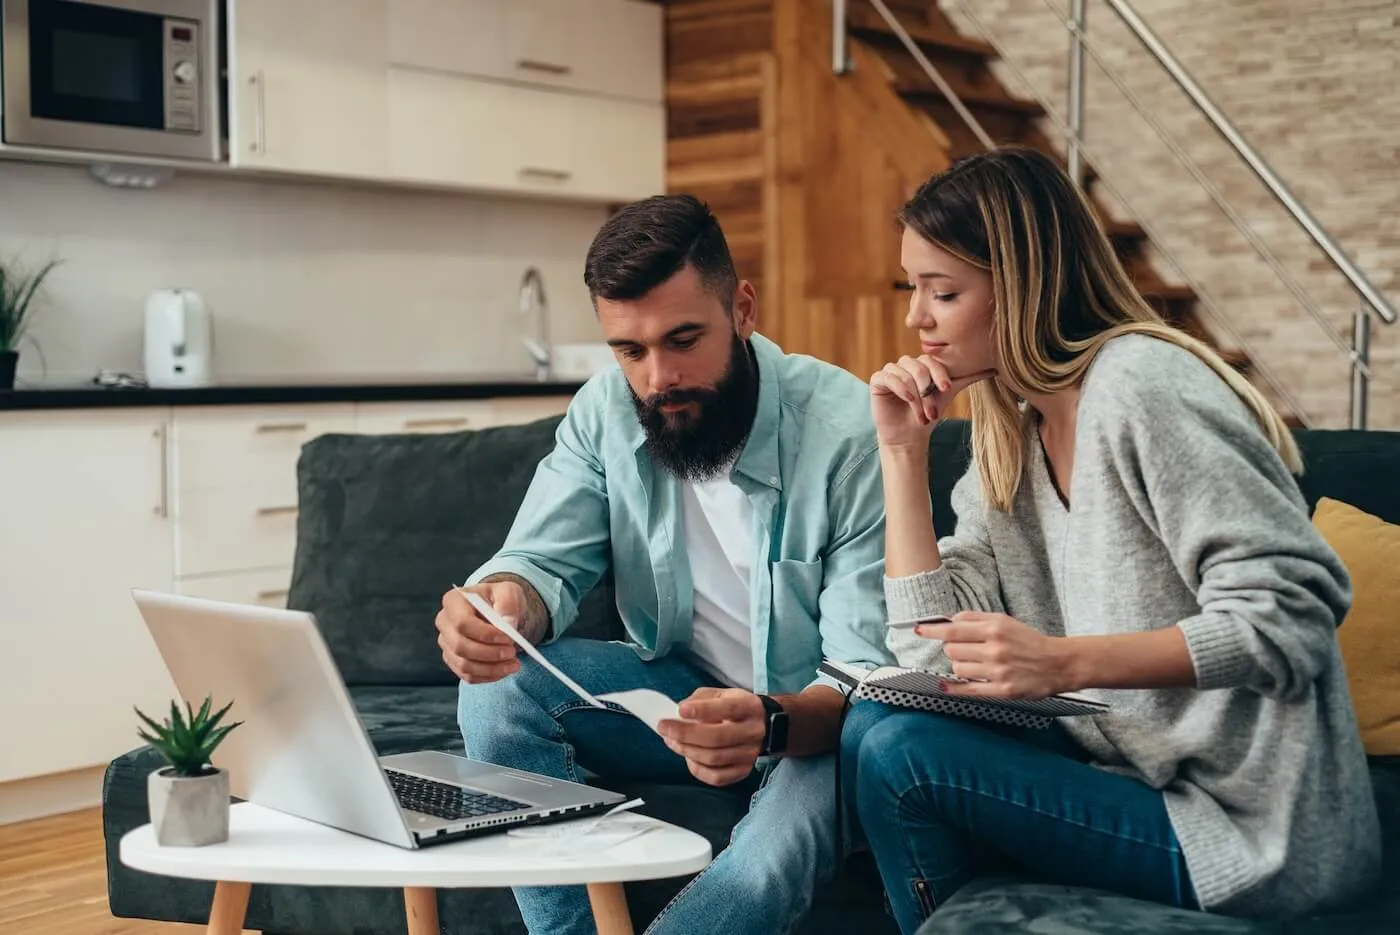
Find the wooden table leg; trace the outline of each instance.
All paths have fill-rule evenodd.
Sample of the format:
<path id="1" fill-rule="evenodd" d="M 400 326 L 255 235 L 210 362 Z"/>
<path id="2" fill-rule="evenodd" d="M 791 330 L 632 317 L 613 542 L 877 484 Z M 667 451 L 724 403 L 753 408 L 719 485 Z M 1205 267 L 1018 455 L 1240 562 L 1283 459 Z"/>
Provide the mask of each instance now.
<path id="1" fill-rule="evenodd" d="M 439 921 L 436 897 L 436 889 L 429 887 L 405 887 L 404 897 L 407 921 L 408 935 L 439 935 Z"/>
<path id="2" fill-rule="evenodd" d="M 251 883 L 218 881 L 216 887 L 209 918 L 208 935 L 241 935 L 251 888 Z"/>
<path id="3" fill-rule="evenodd" d="M 619 883 L 588 884 L 587 889 L 599 935 L 633 935 L 633 929 L 627 904 L 623 884 Z"/>

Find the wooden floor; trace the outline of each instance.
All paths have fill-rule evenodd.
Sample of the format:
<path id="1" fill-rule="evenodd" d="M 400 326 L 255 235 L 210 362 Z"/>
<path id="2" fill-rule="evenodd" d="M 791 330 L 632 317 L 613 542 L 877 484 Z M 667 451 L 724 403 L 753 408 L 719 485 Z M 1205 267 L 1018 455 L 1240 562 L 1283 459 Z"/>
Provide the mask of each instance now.
<path id="1" fill-rule="evenodd" d="M 204 927 L 113 918 L 106 897 L 106 874 L 100 809 L 91 809 L 37 820 L 0 826 L 0 935 L 197 935 Z"/>

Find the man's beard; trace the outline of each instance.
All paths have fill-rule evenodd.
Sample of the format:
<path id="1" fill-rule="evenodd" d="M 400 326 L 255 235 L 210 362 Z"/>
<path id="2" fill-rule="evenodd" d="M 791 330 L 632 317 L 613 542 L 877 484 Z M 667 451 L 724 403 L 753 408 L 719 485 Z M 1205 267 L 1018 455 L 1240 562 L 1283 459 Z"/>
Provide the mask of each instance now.
<path id="1" fill-rule="evenodd" d="M 713 388 L 677 388 L 642 400 L 634 391 L 632 397 L 637 416 L 646 433 L 646 447 L 655 460 L 676 476 L 687 481 L 703 481 L 713 478 L 741 449 L 751 430 L 757 406 L 758 386 L 757 364 L 750 356 L 747 343 L 735 333 L 727 372 Z M 683 410 L 670 417 L 661 411 L 660 406 L 695 402 L 699 413 Z"/>

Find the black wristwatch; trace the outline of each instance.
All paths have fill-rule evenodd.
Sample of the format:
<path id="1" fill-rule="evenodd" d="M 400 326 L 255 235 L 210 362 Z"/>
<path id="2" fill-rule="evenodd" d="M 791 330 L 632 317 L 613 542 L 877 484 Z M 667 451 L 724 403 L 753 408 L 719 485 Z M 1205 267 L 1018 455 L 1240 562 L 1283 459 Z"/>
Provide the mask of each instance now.
<path id="1" fill-rule="evenodd" d="M 777 700 L 767 695 L 757 695 L 765 710 L 766 719 L 764 736 L 761 749 L 761 755 L 779 755 L 786 751 L 788 741 L 789 715 Z"/>

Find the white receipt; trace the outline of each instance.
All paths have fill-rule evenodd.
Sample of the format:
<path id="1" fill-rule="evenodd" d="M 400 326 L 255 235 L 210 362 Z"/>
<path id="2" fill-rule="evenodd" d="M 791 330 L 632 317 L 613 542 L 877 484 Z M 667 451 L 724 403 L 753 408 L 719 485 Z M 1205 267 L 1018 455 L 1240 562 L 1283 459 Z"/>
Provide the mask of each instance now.
<path id="1" fill-rule="evenodd" d="M 651 729 L 659 734 L 659 722 L 663 720 L 680 720 L 679 704 L 662 693 L 649 689 L 636 689 L 599 696 L 601 700 L 619 705 L 639 719 L 646 723 Z"/>
<path id="2" fill-rule="evenodd" d="M 597 855 L 666 826 L 661 823 L 641 815 L 624 813 L 597 823 L 575 827 L 589 819 L 578 819 L 557 824 L 508 830 L 505 837 L 513 847 L 543 858 L 574 860 Z"/>
<path id="3" fill-rule="evenodd" d="M 474 592 L 470 592 L 458 587 L 458 590 L 487 621 L 503 632 L 525 651 L 530 657 L 544 667 L 588 704 L 600 708 L 606 708 L 604 704 L 580 686 L 545 658 L 532 643 L 506 622 L 482 596 Z"/>

